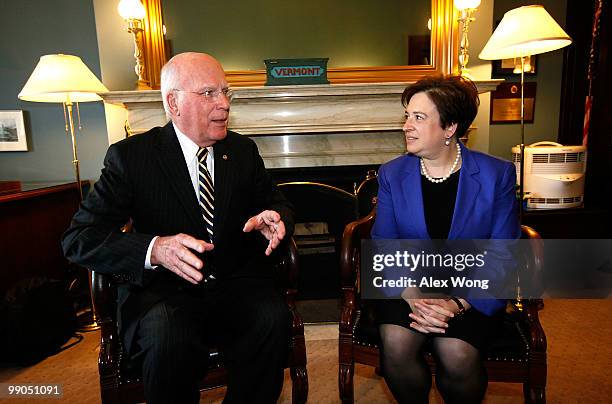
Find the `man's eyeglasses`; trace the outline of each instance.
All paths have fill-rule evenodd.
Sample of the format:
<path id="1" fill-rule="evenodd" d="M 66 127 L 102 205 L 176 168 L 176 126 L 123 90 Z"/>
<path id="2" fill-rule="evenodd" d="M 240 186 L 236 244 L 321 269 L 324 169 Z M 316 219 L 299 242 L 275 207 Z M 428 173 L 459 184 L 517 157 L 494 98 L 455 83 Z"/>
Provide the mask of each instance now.
<path id="1" fill-rule="evenodd" d="M 207 101 L 212 101 L 218 99 L 222 95 L 226 97 L 230 102 L 233 97 L 233 93 L 232 89 L 228 88 L 218 89 L 219 90 L 211 89 L 207 89 L 199 91 L 193 91 L 178 89 L 174 89 L 177 91 L 187 92 L 203 97 Z"/>

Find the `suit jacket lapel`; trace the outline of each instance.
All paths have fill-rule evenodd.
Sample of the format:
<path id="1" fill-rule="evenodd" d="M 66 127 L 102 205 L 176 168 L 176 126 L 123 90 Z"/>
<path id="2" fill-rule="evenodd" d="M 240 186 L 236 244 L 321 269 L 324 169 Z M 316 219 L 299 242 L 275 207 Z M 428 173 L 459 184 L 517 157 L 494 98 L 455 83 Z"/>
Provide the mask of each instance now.
<path id="1" fill-rule="evenodd" d="M 478 178 L 479 168 L 476 162 L 472 157 L 470 152 L 464 145 L 460 143 L 462 154 L 462 164 L 457 194 L 451 227 L 448 238 L 451 239 L 457 239 L 462 232 L 472 214 L 477 196 L 480 191 L 481 185 Z"/>
<path id="2" fill-rule="evenodd" d="M 429 235 L 427 231 L 424 213 L 424 209 L 421 185 L 419 158 L 409 158 L 405 167 L 402 183 L 402 189 L 404 197 L 405 205 L 409 209 L 413 207 L 413 211 L 407 210 L 405 213 L 405 218 L 408 222 L 407 228 L 415 229 L 416 233 L 413 238 L 428 239 Z"/>
<path id="3" fill-rule="evenodd" d="M 192 223 L 199 224 L 200 229 L 204 229 L 204 223 L 185 161 L 182 151 L 171 122 L 169 122 L 158 135 L 157 148 L 159 152 L 157 156 L 160 165 L 168 180 L 188 215 L 192 218 Z"/>
<path id="4" fill-rule="evenodd" d="M 227 216 L 229 204 L 231 185 L 235 170 L 230 169 L 235 162 L 230 151 L 227 146 L 227 140 L 215 143 L 214 147 L 214 186 L 215 192 L 214 221 L 214 228 L 215 239 L 218 239 L 223 228 Z"/>

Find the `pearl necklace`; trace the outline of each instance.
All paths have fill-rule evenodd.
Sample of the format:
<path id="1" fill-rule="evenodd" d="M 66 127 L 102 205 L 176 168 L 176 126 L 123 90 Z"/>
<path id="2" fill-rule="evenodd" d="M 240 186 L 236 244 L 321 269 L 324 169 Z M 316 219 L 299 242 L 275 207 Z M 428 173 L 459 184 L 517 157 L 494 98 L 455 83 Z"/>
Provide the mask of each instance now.
<path id="1" fill-rule="evenodd" d="M 456 143 L 456 147 L 457 151 L 456 157 L 447 175 L 443 177 L 439 178 L 435 178 L 430 175 L 427 170 L 424 161 L 422 157 L 420 159 L 420 163 L 421 169 L 423 174 L 427 180 L 433 183 L 441 183 L 447 180 L 454 171 L 458 164 L 459 160 L 461 156 L 461 149 L 458 143 Z"/>

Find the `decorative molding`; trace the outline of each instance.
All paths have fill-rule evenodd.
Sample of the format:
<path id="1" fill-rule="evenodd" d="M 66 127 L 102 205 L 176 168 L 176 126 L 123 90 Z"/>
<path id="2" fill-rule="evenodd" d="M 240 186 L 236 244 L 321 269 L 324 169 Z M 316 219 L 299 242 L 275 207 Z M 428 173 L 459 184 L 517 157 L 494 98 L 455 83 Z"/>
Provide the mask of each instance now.
<path id="1" fill-rule="evenodd" d="M 403 123 L 403 110 L 400 102 L 401 94 L 409 83 L 374 83 L 369 84 L 317 85 L 301 86 L 243 87 L 235 89 L 231 107 L 229 128 L 245 135 L 261 135 L 311 133 L 385 131 L 401 130 Z M 128 111 L 128 123 L 133 133 L 141 133 L 153 127 L 165 124 L 167 120 L 163 109 L 160 90 L 148 91 L 116 91 L 99 94 L 107 103 L 123 105 Z M 479 92 L 488 92 L 494 90 L 503 80 L 476 81 Z"/>

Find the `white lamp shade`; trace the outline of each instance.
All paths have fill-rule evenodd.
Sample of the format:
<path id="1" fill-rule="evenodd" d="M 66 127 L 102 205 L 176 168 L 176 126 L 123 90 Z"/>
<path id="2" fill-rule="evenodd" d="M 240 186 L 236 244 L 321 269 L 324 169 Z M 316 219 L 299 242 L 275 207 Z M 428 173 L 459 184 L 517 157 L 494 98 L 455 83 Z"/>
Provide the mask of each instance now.
<path id="1" fill-rule="evenodd" d="M 458 10 L 473 9 L 477 8 L 481 3 L 481 0 L 454 0 L 454 4 L 455 6 Z"/>
<path id="2" fill-rule="evenodd" d="M 102 100 L 96 93 L 109 91 L 82 61 L 79 57 L 71 55 L 55 54 L 42 56 L 30 77 L 17 97 L 26 101 L 59 103 L 64 102 L 80 102 L 97 101 Z"/>
<path id="3" fill-rule="evenodd" d="M 127 20 L 132 19 L 144 19 L 146 13 L 145 9 L 140 0 L 121 0 L 118 5 L 117 9 L 122 18 Z"/>
<path id="4" fill-rule="evenodd" d="M 514 9 L 507 12 L 478 57 L 487 60 L 497 60 L 539 54 L 555 50 L 571 44 L 572 40 L 541 5 L 531 5 Z"/>

